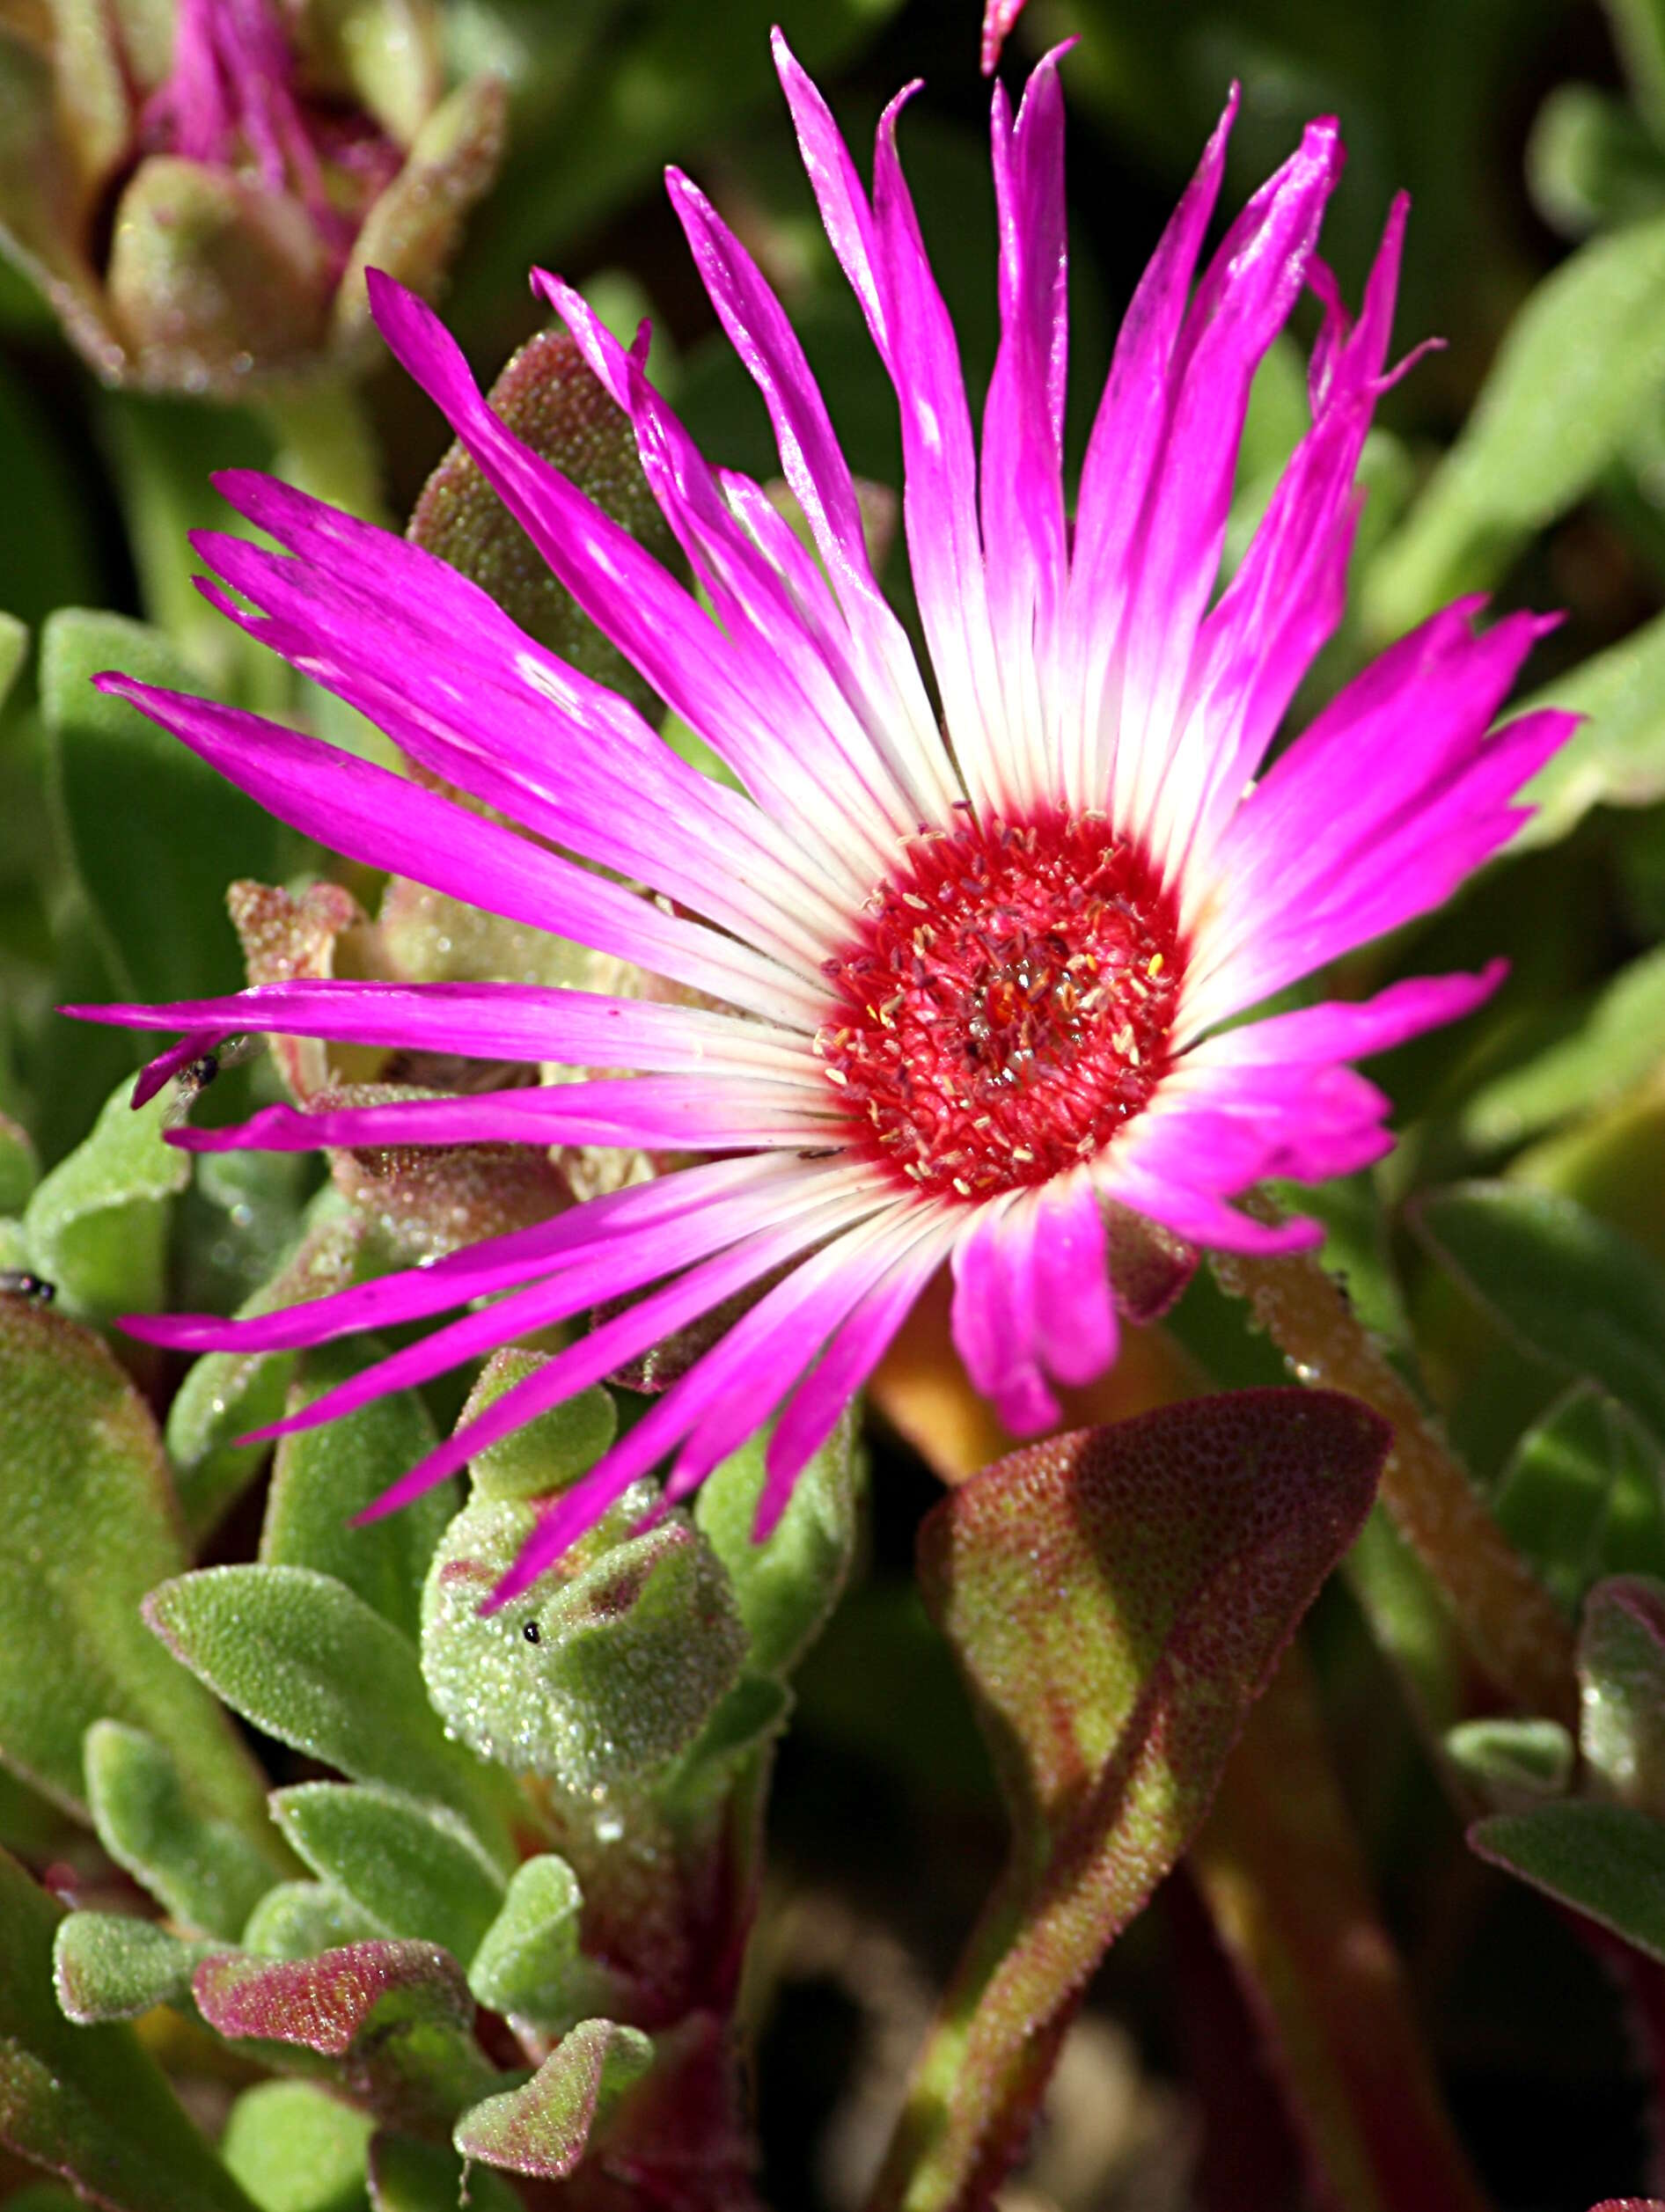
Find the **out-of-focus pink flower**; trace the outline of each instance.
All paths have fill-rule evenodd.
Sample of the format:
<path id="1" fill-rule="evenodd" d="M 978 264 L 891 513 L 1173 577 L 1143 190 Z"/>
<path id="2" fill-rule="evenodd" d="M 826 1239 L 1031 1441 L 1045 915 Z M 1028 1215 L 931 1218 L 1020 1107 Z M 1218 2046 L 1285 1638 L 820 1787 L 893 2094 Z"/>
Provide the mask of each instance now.
<path id="1" fill-rule="evenodd" d="M 985 76 L 992 76 L 998 64 L 1002 46 L 1022 12 L 1026 0 L 987 0 L 981 34 L 981 68 Z"/>
<path id="2" fill-rule="evenodd" d="M 1449 609 L 1383 656 L 1260 773 L 1297 685 L 1341 617 L 1360 453 L 1383 380 L 1405 205 L 1395 204 L 1355 323 L 1315 253 L 1342 153 L 1333 122 L 1316 121 L 1196 274 L 1224 162 L 1229 106 L 1145 275 L 1121 331 L 1068 521 L 1062 465 L 1067 307 L 1062 105 L 1055 55 L 1035 70 L 1016 120 L 998 86 L 992 113 L 1002 340 L 977 441 L 950 320 L 930 269 L 896 148 L 900 97 L 881 120 L 870 197 L 819 94 L 781 44 L 778 65 L 822 218 L 899 396 L 906 534 L 935 694 L 869 568 L 855 488 L 799 342 L 753 260 L 685 176 L 669 188 L 718 316 L 761 390 L 818 562 L 752 480 L 708 466 L 643 369 L 560 279 L 536 280 L 635 429 L 647 476 L 707 595 L 704 605 L 497 421 L 437 319 L 391 282 L 370 280 L 379 326 L 581 605 L 736 773 L 741 792 L 691 771 L 630 707 L 524 636 L 488 597 L 415 548 L 253 475 L 224 479 L 227 497 L 288 553 L 224 534 L 200 539 L 223 611 L 369 716 L 433 779 L 522 824 L 536 841 L 374 765 L 246 714 L 116 678 L 106 679 L 285 820 L 345 853 L 653 970 L 691 1003 L 521 986 L 297 980 L 221 1000 L 81 1011 L 193 1036 L 172 1056 L 246 1029 L 607 1071 L 599 1080 L 336 1111 L 271 1108 L 237 1129 L 177 1132 L 195 1150 L 516 1141 L 644 1147 L 711 1157 L 416 1271 L 253 1320 L 145 1320 L 136 1332 L 187 1348 L 298 1346 L 491 1300 L 320 1397 L 279 1428 L 310 1426 L 539 1329 L 605 1308 L 603 1318 L 411 1471 L 385 1503 L 404 1500 L 531 1417 L 744 1293 L 756 1300 L 574 1489 L 550 1503 L 503 1595 L 522 1587 L 636 1476 L 668 1458 L 674 1498 L 772 1417 L 764 1527 L 937 1268 L 952 1264 L 955 1338 L 971 1375 L 1019 1433 L 1058 1418 L 1053 1392 L 1106 1369 L 1131 1293 L 1117 1254 L 1129 1212 L 1186 1245 L 1270 1252 L 1316 1243 L 1312 1221 L 1264 1227 L 1229 1203 L 1265 1176 L 1324 1179 L 1386 1153 L 1388 1100 L 1346 1064 L 1472 1009 L 1499 971 L 1404 982 L 1372 999 L 1240 1020 L 1274 992 L 1442 900 L 1519 823 L 1513 796 L 1566 736 L 1569 717 L 1537 712 L 1487 734 L 1542 624 L 1519 613 L 1477 633 L 1477 602 Z M 1310 370 L 1311 421 L 1235 575 L 1216 589 L 1243 413 L 1255 369 L 1308 283 L 1325 304 Z"/>
<path id="3" fill-rule="evenodd" d="M 72 341 L 106 382 L 229 396 L 353 362 L 369 328 L 363 267 L 391 265 L 419 289 L 432 289 L 454 248 L 462 216 L 494 174 L 503 134 L 504 87 L 481 77 L 444 99 L 436 19 L 420 0 L 378 43 L 372 10 L 348 54 L 320 9 L 279 10 L 275 0 L 179 0 L 159 51 L 135 42 L 136 26 L 120 10 L 92 10 L 77 36 L 40 46 L 18 29 L 0 26 L 0 68 L 14 109 L 37 124 L 38 158 L 15 161 L 0 179 L 0 245 L 48 295 Z"/>

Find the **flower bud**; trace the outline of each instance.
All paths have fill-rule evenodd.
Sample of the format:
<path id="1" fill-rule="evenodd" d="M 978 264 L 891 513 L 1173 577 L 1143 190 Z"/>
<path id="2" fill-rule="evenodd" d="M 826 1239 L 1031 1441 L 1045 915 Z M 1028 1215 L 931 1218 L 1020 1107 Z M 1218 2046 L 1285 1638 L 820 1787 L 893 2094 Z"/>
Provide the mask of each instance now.
<path id="1" fill-rule="evenodd" d="M 505 94 L 498 78 L 479 77 L 444 98 L 435 11 L 417 0 L 315 0 L 291 14 L 270 0 L 177 0 L 172 12 L 62 1 L 0 30 L 0 246 L 45 292 L 72 342 L 106 383 L 234 399 L 259 385 L 354 365 L 369 349 L 363 271 L 373 263 L 421 289 L 433 289 L 451 254 L 464 214 L 490 182 L 501 150 Z"/>

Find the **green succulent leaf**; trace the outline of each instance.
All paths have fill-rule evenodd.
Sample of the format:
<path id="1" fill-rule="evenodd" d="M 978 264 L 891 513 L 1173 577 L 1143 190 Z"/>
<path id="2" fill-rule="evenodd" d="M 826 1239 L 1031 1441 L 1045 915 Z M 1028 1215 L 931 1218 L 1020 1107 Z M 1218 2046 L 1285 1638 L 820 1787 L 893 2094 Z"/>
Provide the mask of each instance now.
<path id="1" fill-rule="evenodd" d="M 1427 1243 L 1528 1350 L 1553 1366 L 1588 1377 L 1626 1407 L 1657 1441 L 1665 1441 L 1665 1272 L 1628 1239 L 1569 1200 L 1533 1190 L 1478 1183 L 1451 1187 L 1419 1198 L 1412 1212 L 1412 1221 Z"/>
<path id="2" fill-rule="evenodd" d="M 1631 1574 L 1599 1583 L 1587 1600 L 1580 1636 L 1581 1743 L 1585 1759 L 1602 1787 L 1615 1798 L 1665 1821 L 1665 1582 Z"/>
<path id="3" fill-rule="evenodd" d="M 0 1113 L 0 1215 L 11 1216 L 22 1214 L 38 1179 L 38 1164 L 33 1146 L 26 1129 L 5 1115 Z"/>
<path id="4" fill-rule="evenodd" d="M 231 2107 L 220 2150 L 227 2168 L 263 2212 L 364 2212 L 369 2147 L 375 2121 L 308 2083 L 271 2080 L 244 2091 Z"/>
<path id="5" fill-rule="evenodd" d="M 225 1351 L 203 1354 L 190 1368 L 170 1408 L 165 1432 L 170 1458 L 178 1473 L 181 1505 L 194 1541 L 208 1534 L 268 1456 L 268 1446 L 240 1446 L 236 1439 L 281 1418 L 298 1360 L 294 1352 L 243 1353 Z M 374 1226 L 351 1209 L 331 1187 L 319 1193 L 308 1210 L 299 1243 L 270 1279 L 238 1307 L 238 1317 L 264 1313 L 366 1279 L 393 1263 L 391 1249 Z"/>
<path id="6" fill-rule="evenodd" d="M 60 1922 L 54 1945 L 55 1987 L 61 2009 L 77 2025 L 133 2018 L 158 2004 L 188 2004 L 192 1973 L 215 1946 L 175 1937 L 154 1923 L 123 1915 L 75 1910 Z"/>
<path id="7" fill-rule="evenodd" d="M 1493 1499 L 1495 1516 L 1568 1612 L 1576 1615 L 1591 1585 L 1604 1574 L 1631 1571 L 1665 1572 L 1665 1486 L 1659 1445 L 1625 1409 L 1591 1384 L 1579 1383 L 1567 1391 L 1517 1444 Z"/>
<path id="8" fill-rule="evenodd" d="M 1526 538 L 1569 508 L 1622 450 L 1655 399 L 1665 368 L 1665 216 L 1655 216 L 1594 240 L 1573 254 L 1537 287 L 1511 326 L 1468 423 L 1401 528 L 1381 552 L 1366 581 L 1364 604 L 1368 627 L 1380 638 L 1396 637 L 1455 596 L 1492 584 Z"/>
<path id="9" fill-rule="evenodd" d="M 564 1860 L 546 1853 L 524 1861 L 512 1878 L 501 1910 L 473 1955 L 468 1969 L 469 1986 L 479 2001 L 493 2011 L 530 2020 L 544 2033 L 562 2033 L 593 2009 L 605 1977 L 579 1955 L 578 1938 L 582 1900 L 576 1878 Z"/>
<path id="10" fill-rule="evenodd" d="M 1547 98 L 1535 122 L 1526 154 L 1529 185 L 1536 204 L 1553 227 L 1572 237 L 1656 215 L 1665 204 L 1665 156 L 1634 109 L 1619 98 L 1584 84 L 1558 85 Z"/>
<path id="11" fill-rule="evenodd" d="M 1577 1750 L 1569 1731 L 1553 1719 L 1488 1718 L 1458 1724 L 1446 1732 L 1443 1747 L 1452 1763 L 1498 1811 L 1515 1811 L 1565 1794 L 1572 1783 Z"/>
<path id="12" fill-rule="evenodd" d="M 639 2030 L 594 2018 L 576 2025 L 525 2085 L 486 2099 L 461 2116 L 452 2136 L 462 2156 L 493 2167 L 549 2180 L 563 2180 L 575 2172 L 597 2139 L 605 2136 L 607 2122 L 623 2093 L 647 2071 L 654 2055 L 651 2040 Z"/>
<path id="13" fill-rule="evenodd" d="M 174 1920 L 205 1935 L 235 1938 L 275 1878 L 276 1850 L 257 1850 L 241 1829 L 224 1820 L 203 1818 L 192 1806 L 183 1776 L 165 1747 L 144 1731 L 115 1720 L 99 1720 L 87 1731 L 84 1756 L 89 1803 L 99 1838 L 113 1859 L 145 1886 Z"/>
<path id="14" fill-rule="evenodd" d="M 766 1542 L 754 1542 L 753 1525 L 764 1483 L 767 1433 L 760 1432 L 708 1476 L 695 1499 L 694 1519 L 728 1573 L 751 1644 L 749 1665 L 758 1674 L 788 1674 L 823 1626 L 843 1588 L 854 1554 L 857 1530 L 855 1424 L 847 1413 L 827 1442 L 800 1474 L 784 1514 Z"/>
<path id="15" fill-rule="evenodd" d="M 356 1528 L 350 1518 L 385 1491 L 437 1441 L 436 1431 L 419 1397 L 407 1391 L 381 1398 L 325 1428 L 284 1437 L 278 1444 L 259 1549 L 263 1564 L 313 1568 L 344 1583 L 414 1643 L 419 1633 L 422 1585 L 435 1547 L 461 1499 L 455 1482 L 437 1485 L 400 1513 Z M 360 1339 L 348 1346 L 328 1345 L 308 1353 L 303 1378 L 289 1393 L 287 1412 L 295 1413 L 384 1354 L 384 1348 Z"/>
<path id="16" fill-rule="evenodd" d="M 302 1858 L 320 1878 L 348 1897 L 378 1924 L 378 1932 L 436 1942 L 463 1961 L 471 1958 L 503 1904 L 504 1878 L 464 1823 L 454 1815 L 385 1786 L 303 1784 L 274 1793 L 271 1805 L 281 1829 Z"/>
<path id="17" fill-rule="evenodd" d="M 596 1463 L 614 1441 L 618 1425 L 617 1410 L 610 1392 L 599 1387 L 577 1394 L 489 1447 L 469 1464 L 474 1500 L 546 1497 L 567 1487 Z M 493 1355 L 465 1405 L 458 1425 L 477 1419 L 496 1398 L 545 1364 L 545 1355 L 508 1348 Z"/>
<path id="18" fill-rule="evenodd" d="M 373 1920 L 341 1892 L 326 1882 L 296 1881 L 275 1885 L 257 1904 L 242 1934 L 241 1947 L 261 1956 L 282 1959 L 311 1959 L 322 1952 L 377 1937 L 382 1932 Z"/>
<path id="19" fill-rule="evenodd" d="M 1570 1800 L 1485 1819 L 1471 1828 L 1468 1841 L 1478 1855 L 1606 1928 L 1656 1960 L 1665 1962 L 1665 1822 L 1628 1805 Z"/>
<path id="20" fill-rule="evenodd" d="M 161 999 L 211 994 L 238 988 L 244 978 L 241 955 L 225 907 L 225 884 L 238 875 L 272 881 L 284 872 L 284 834 L 270 815 L 127 702 L 95 691 L 92 678 L 112 668 L 169 688 L 196 692 L 201 681 L 161 633 L 116 614 L 69 607 L 51 615 L 41 632 L 40 703 L 49 736 L 55 798 L 77 875 L 99 927 L 112 976 L 123 996 Z"/>
<path id="21" fill-rule="evenodd" d="M 17 1299 L 0 1299 L 0 1494 L 7 1502 L 0 1534 L 0 1758 L 62 1807 L 86 1818 L 82 1742 L 91 1724 L 106 1715 L 147 1730 L 170 1751 L 193 1801 L 204 1813 L 233 1821 L 257 1848 L 274 1848 L 260 1777 L 222 1709 L 146 1635 L 139 1608 L 146 1592 L 185 1564 L 176 1505 L 152 1417 L 126 1376 L 98 1338 L 62 1315 Z"/>
<path id="22" fill-rule="evenodd" d="M 55 1285 L 70 1313 L 104 1322 L 124 1311 L 153 1311 L 165 1302 L 166 1245 L 171 1202 L 190 1182 L 189 1157 L 163 1141 L 167 1101 L 159 1096 L 135 1111 L 130 1103 L 132 1082 L 127 1080 L 106 1102 L 91 1134 L 38 1185 L 27 1205 L 23 1223 L 35 1271 Z"/>
<path id="23" fill-rule="evenodd" d="M 115 2022 L 82 2027 L 64 2017 L 55 1996 L 53 1945 L 64 1912 L 9 1855 L 0 1854 L 0 2145 L 62 2180 L 104 2212 L 250 2212 L 249 2201 L 187 2118 L 160 2070 L 128 2025 Z"/>
<path id="24" fill-rule="evenodd" d="M 290 2047 L 333 2061 L 339 2080 L 350 2096 L 386 2124 L 430 2134 L 437 2124 L 449 2125 L 497 2078 L 473 2037 L 473 2003 L 459 1968 L 448 1953 L 427 1943 L 371 1941 L 328 1952 L 315 1959 L 274 1961 L 224 1953 L 202 1961 L 193 1978 L 194 1996 L 205 2019 L 223 2035 Z"/>
<path id="25" fill-rule="evenodd" d="M 1462 1125 L 1466 1140 L 1482 1150 L 1517 1145 L 1574 1116 L 1610 1105 L 1654 1072 L 1665 1052 L 1665 950 L 1656 950 L 1631 963 L 1581 1007 L 1554 1041 L 1519 1066 L 1485 1084 L 1472 1095 L 1463 1110 Z"/>
<path id="26" fill-rule="evenodd" d="M 497 1791 L 466 1753 L 448 1741 L 427 1699 L 415 1652 L 397 1631 L 345 1585 L 308 1568 L 253 1564 L 214 1568 L 177 1578 L 155 1589 L 144 1606 L 145 1618 L 169 1649 L 234 1709 L 268 1732 L 360 1781 L 385 1782 L 436 1801 L 460 1813 L 500 1864 L 513 1863 Z"/>
<path id="27" fill-rule="evenodd" d="M 370 2145 L 369 2174 L 370 2201 L 375 2212 L 454 2212 L 466 2204 L 468 2212 L 521 2212 L 523 2201 L 512 2186 L 483 2168 L 470 2169 L 455 2149 L 385 2131 L 377 2134 Z"/>
<path id="28" fill-rule="evenodd" d="M 423 1597 L 422 1666 L 433 1703 L 465 1743 L 516 1773 L 543 1775 L 569 1791 L 586 1792 L 649 1776 L 684 1750 L 739 1677 L 745 1659 L 745 1636 L 729 1582 L 709 1545 L 685 1520 L 671 1517 L 639 1536 L 621 1535 L 625 1508 L 551 1567 L 511 1605 L 488 1615 L 480 1611 L 536 1523 L 533 1506 L 497 1499 L 467 1507 L 456 1517 L 434 1560 Z M 627 1500 L 630 1520 L 639 1515 L 650 1492 Z"/>
<path id="29" fill-rule="evenodd" d="M 1524 701 L 1527 710 L 1553 706 L 1580 714 L 1585 720 L 1521 795 L 1535 809 L 1516 834 L 1514 850 L 1544 845 L 1563 839 L 1594 806 L 1639 807 L 1652 805 L 1665 793 L 1665 619 L 1658 616 L 1603 652 L 1592 656 Z"/>
<path id="30" fill-rule="evenodd" d="M 1324 1390 L 1263 1389 L 1195 1401 L 1019 1451 L 962 1485 L 932 1512 L 921 1530 L 921 1585 L 969 1681 L 1016 1829 L 1009 1867 L 949 1993 L 917 2071 L 877 2196 L 924 2208 L 966 2201 L 985 2162 L 1026 2122 L 1084 1981 L 1202 1822 L 1229 1753 L 1295 1626 L 1365 1520 L 1391 1437 L 1387 1425 L 1356 1401 Z"/>

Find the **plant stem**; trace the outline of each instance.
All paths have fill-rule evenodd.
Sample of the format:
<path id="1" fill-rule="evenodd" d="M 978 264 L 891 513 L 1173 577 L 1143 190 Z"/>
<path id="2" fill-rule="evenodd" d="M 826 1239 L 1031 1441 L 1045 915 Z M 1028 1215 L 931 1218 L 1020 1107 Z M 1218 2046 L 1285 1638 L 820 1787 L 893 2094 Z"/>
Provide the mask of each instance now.
<path id="1" fill-rule="evenodd" d="M 1577 1725 L 1578 1703 L 1573 1628 L 1496 1521 L 1480 1494 L 1377 1343 L 1354 1315 L 1342 1290 L 1309 1253 L 1264 1256 L 1213 1254 L 1215 1274 L 1228 1293 L 1245 1299 L 1298 1380 L 1348 1392 L 1375 1408 L 1395 1428 L 1395 1443 L 1382 1476 L 1379 1497 L 1397 1528 L 1443 1592 L 1480 1666 L 1521 1710 Z M 1280 1219 L 1269 1200 L 1254 1198 L 1245 1207 L 1264 1221 Z"/>
<path id="2" fill-rule="evenodd" d="M 1399 1960 L 1376 1914 L 1359 1846 L 1330 1768 L 1309 1671 L 1298 1644 L 1288 1652 L 1226 1766 L 1214 1806 L 1188 1857 L 1219 1937 L 1265 2035 L 1294 2124 L 1313 2168 L 1313 2195 L 1347 2212 L 1482 2212 L 1485 2203 L 1446 2112 L 1416 2024 Z"/>

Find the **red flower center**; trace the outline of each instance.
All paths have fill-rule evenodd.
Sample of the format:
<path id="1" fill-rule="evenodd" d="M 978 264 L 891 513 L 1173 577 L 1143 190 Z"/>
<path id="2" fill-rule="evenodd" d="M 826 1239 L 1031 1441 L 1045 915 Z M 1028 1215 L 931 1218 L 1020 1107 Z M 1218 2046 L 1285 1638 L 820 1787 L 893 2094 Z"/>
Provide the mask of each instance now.
<path id="1" fill-rule="evenodd" d="M 993 822 L 920 834 L 891 879 L 869 901 L 854 944 L 826 965 L 837 1008 L 815 1041 L 851 1118 L 850 1143 L 918 1190 L 973 1200 L 1044 1182 L 1094 1154 L 1147 1102 L 1170 1066 L 1169 1044 L 1185 963 L 1176 906 L 1141 850 L 1114 832 L 1104 816 L 1046 813 L 1023 824 Z"/>

